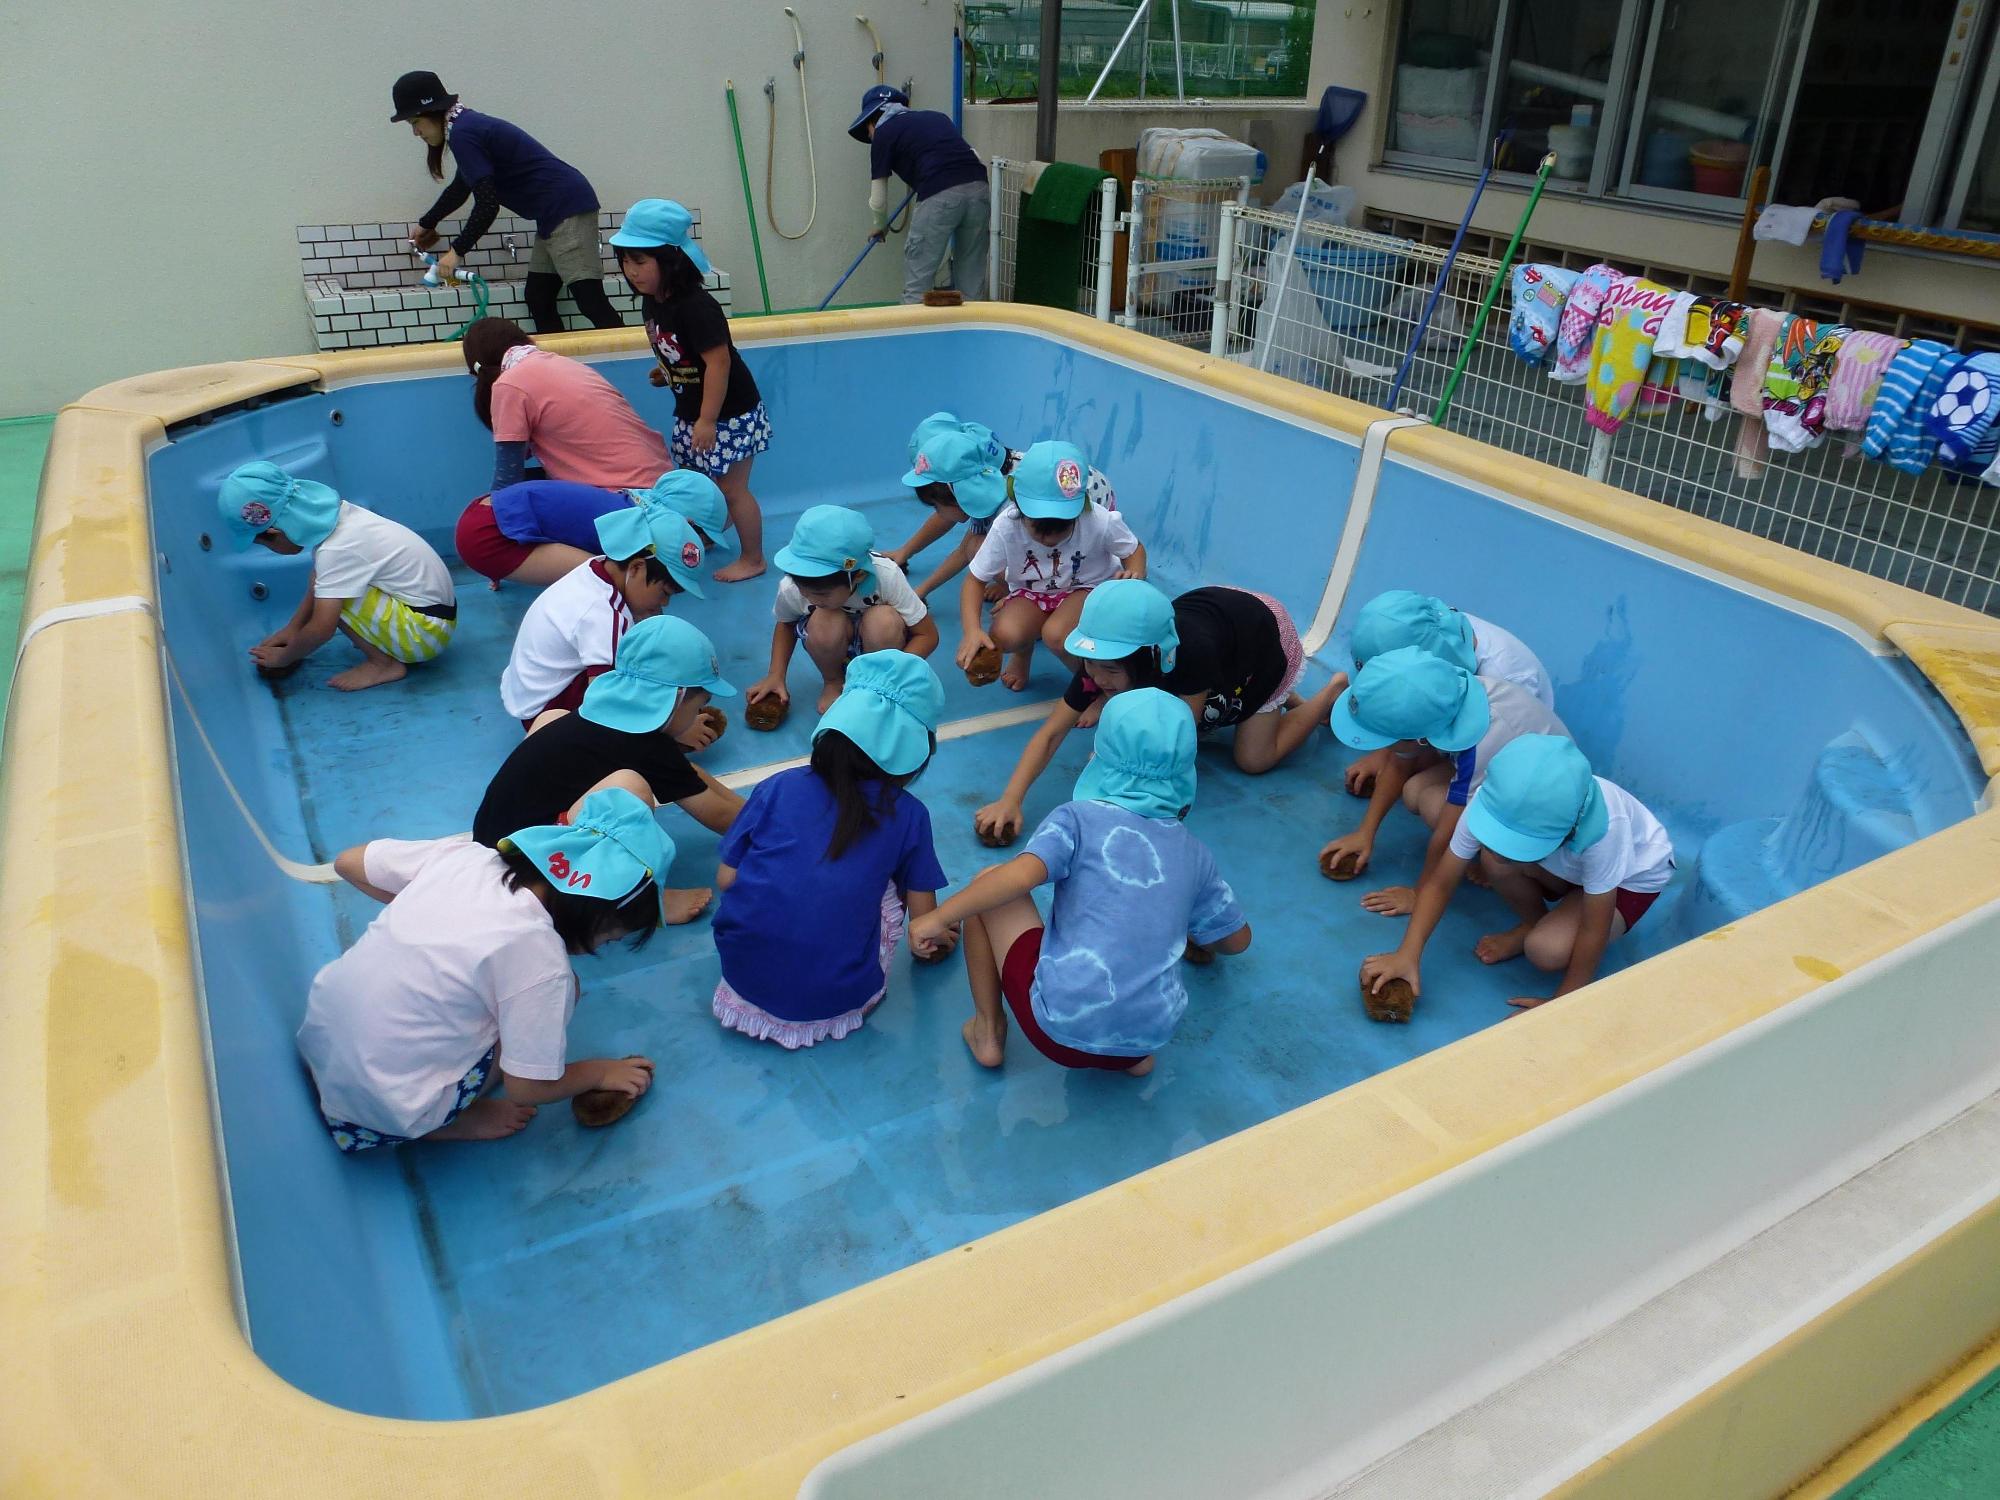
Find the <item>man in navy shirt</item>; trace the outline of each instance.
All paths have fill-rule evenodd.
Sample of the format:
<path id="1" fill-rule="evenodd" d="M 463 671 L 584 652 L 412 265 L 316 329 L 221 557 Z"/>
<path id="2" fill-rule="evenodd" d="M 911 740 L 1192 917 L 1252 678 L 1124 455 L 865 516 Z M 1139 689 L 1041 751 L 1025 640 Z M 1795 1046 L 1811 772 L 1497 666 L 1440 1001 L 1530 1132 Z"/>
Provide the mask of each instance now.
<path id="1" fill-rule="evenodd" d="M 906 236 L 904 303 L 918 303 L 933 285 L 948 247 L 951 253 L 952 285 L 971 301 L 985 298 L 989 209 L 987 170 L 947 114 L 909 109 L 906 95 L 887 85 L 876 85 L 864 93 L 860 112 L 848 130 L 851 138 L 871 145 L 870 200 L 878 239 L 883 236 L 888 216 L 888 178 L 893 172 L 918 195 Z"/>

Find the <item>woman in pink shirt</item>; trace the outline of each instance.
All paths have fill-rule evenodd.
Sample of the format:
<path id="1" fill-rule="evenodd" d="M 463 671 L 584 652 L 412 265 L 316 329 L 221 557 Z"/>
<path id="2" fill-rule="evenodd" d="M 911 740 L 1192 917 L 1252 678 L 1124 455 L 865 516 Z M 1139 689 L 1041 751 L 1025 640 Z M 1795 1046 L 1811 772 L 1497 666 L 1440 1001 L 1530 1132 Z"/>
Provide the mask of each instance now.
<path id="1" fill-rule="evenodd" d="M 509 319 L 490 317 L 473 322 L 462 342 L 463 355 L 475 379 L 474 410 L 494 436 L 496 452 L 493 490 L 521 481 L 529 449 L 551 478 L 613 489 L 648 489 L 673 466 L 663 435 L 647 425 L 611 384 L 590 365 L 535 347 L 527 334 Z"/>

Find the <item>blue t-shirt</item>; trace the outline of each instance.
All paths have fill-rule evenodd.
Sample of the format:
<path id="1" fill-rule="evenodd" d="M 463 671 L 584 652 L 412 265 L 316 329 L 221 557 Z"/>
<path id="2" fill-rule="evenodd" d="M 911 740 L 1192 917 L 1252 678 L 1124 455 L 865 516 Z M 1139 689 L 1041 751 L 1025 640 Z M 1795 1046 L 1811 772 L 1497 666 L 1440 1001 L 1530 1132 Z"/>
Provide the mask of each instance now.
<path id="1" fill-rule="evenodd" d="M 556 157 L 530 135 L 509 122 L 463 108 L 448 124 L 448 141 L 458 174 L 468 188 L 491 176 L 502 205 L 518 216 L 535 220 L 539 237 L 547 237 L 559 222 L 579 214 L 597 212 L 600 204 L 590 184 L 577 169 Z"/>
<path id="2" fill-rule="evenodd" d="M 887 810 L 875 828 L 856 839 L 836 862 L 824 858 L 836 819 L 836 805 L 824 782 L 808 766 L 778 773 L 756 786 L 719 847 L 719 862 L 737 868 L 737 880 L 722 896 L 712 927 L 724 978 L 741 997 L 782 1020 L 803 1022 L 830 1018 L 865 1006 L 884 986 L 884 972 L 879 960 L 881 908 L 885 888 L 892 882 L 902 891 L 936 891 L 949 883 L 935 855 L 929 813 L 922 802 L 902 789 L 890 791 Z"/>
<path id="3" fill-rule="evenodd" d="M 893 171 L 923 200 L 954 186 L 987 180 L 986 169 L 948 115 L 935 111 L 903 110 L 877 124 L 871 142 L 871 179 L 883 179 Z"/>
<path id="4" fill-rule="evenodd" d="M 594 555 L 602 551 L 594 523 L 599 516 L 620 510 L 633 503 L 626 492 L 568 481 L 532 480 L 506 486 L 493 492 L 490 498 L 498 529 L 506 537 L 521 544 L 563 543 Z"/>
<path id="5" fill-rule="evenodd" d="M 1032 1011 L 1051 1039 L 1081 1051 L 1115 1055 L 1147 1055 L 1168 1043 L 1189 1001 L 1180 974 L 1186 939 L 1213 944 L 1243 927 L 1244 915 L 1206 846 L 1177 820 L 1147 818 L 1107 803 L 1078 801 L 1058 806 L 1038 827 L 1024 849 L 1044 861 L 1055 889 L 1031 992 Z"/>

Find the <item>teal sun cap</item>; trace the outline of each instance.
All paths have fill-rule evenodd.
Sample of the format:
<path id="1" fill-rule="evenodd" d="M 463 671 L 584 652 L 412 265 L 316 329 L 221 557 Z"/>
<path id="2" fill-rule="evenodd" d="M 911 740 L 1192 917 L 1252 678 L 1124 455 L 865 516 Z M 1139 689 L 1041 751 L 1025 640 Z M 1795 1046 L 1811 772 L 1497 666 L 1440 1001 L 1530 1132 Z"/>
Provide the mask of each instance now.
<path id="1" fill-rule="evenodd" d="M 1031 446 L 1016 465 L 1011 476 L 1013 498 L 1022 515 L 1034 520 L 1073 520 L 1080 515 L 1086 502 L 1089 464 L 1081 449 L 1070 443 L 1044 440 Z"/>
<path id="2" fill-rule="evenodd" d="M 1465 814 L 1466 828 L 1480 844 L 1502 858 L 1525 863 L 1539 862 L 1564 845 L 1579 851 L 1604 838 L 1609 816 L 1587 757 L 1571 740 L 1557 736 L 1525 734 L 1497 751 Z"/>
<path id="3" fill-rule="evenodd" d="M 570 825 L 539 825 L 518 831 L 506 840 L 528 858 L 556 892 L 621 903 L 651 881 L 661 879 L 674 858 L 674 845 L 644 801 L 625 789 L 613 787 L 588 793 Z"/>
<path id="4" fill-rule="evenodd" d="M 1096 729 L 1092 758 L 1074 784 L 1075 800 L 1104 802 L 1146 817 L 1172 819 L 1184 817 L 1196 798 L 1196 731 L 1193 717 L 1184 701 L 1158 688 L 1142 688 L 1114 695 L 1106 703 Z"/>
<path id="5" fill-rule="evenodd" d="M 1491 723 L 1491 706 L 1483 686 L 1472 673 L 1413 645 L 1389 651 L 1368 661 L 1334 705 L 1330 724 L 1339 740 L 1355 749 L 1374 750 L 1408 740 L 1421 740 L 1438 750 L 1454 753 L 1474 747 L 1486 733 Z"/>
<path id="6" fill-rule="evenodd" d="M 672 247 L 682 250 L 705 278 L 712 273 L 712 267 L 700 244 L 693 239 L 693 215 L 686 207 L 674 200 L 651 198 L 637 201 L 626 211 L 620 227 L 607 240 L 613 248 L 642 249 Z"/>
<path id="7" fill-rule="evenodd" d="M 1073 655 L 1096 661 L 1121 661 L 1150 646 L 1159 648 L 1161 672 L 1171 672 L 1176 662 L 1179 640 L 1171 600 L 1152 583 L 1138 579 L 1113 579 L 1089 591 L 1077 625 L 1064 640 L 1065 649 Z"/>
<path id="8" fill-rule="evenodd" d="M 578 712 L 588 721 L 633 734 L 658 730 L 669 721 L 687 689 L 702 689 L 714 697 L 734 697 L 738 690 L 720 676 L 717 654 L 711 640 L 695 626 L 673 615 L 660 615 L 639 622 L 627 630 L 617 646 L 614 668 L 592 679 Z"/>
<path id="9" fill-rule="evenodd" d="M 707 552 L 687 519 L 677 511 L 649 499 L 650 492 L 642 492 L 635 505 L 599 516 L 594 525 L 605 556 L 618 562 L 650 554 L 658 559 L 681 588 L 696 598 L 706 597 L 699 583 Z"/>
<path id="10" fill-rule="evenodd" d="M 728 563 L 741 555 L 741 541 L 729 520 L 726 497 L 713 479 L 691 468 L 677 468 L 662 474 L 649 489 L 627 491 L 639 506 L 661 507 L 676 512 L 708 538 L 704 561 L 711 567 Z"/>
<path id="11" fill-rule="evenodd" d="M 265 530 L 276 529 L 302 549 L 313 550 L 328 538 L 337 523 L 342 498 L 332 486 L 292 476 L 270 461 L 256 461 L 238 467 L 224 479 L 218 493 L 218 510 L 235 550 L 246 550 Z"/>
<path id="12" fill-rule="evenodd" d="M 873 528 L 864 516 L 850 508 L 824 504 L 811 507 L 801 514 L 789 542 L 775 553 L 774 561 L 780 570 L 795 577 L 818 578 L 844 572 L 875 578 L 875 566 L 871 555 L 874 541 Z"/>
<path id="13" fill-rule="evenodd" d="M 944 686 L 926 660 L 898 649 L 866 653 L 848 662 L 844 690 L 814 730 L 813 741 L 829 731 L 841 732 L 886 773 L 900 776 L 917 771 L 928 761 L 944 705 Z"/>
<path id="14" fill-rule="evenodd" d="M 908 461 L 913 467 L 924 444 L 934 437 L 944 432 L 960 430 L 973 424 L 962 423 L 954 413 L 940 410 L 931 414 L 918 423 L 912 432 L 907 445 Z"/>
<path id="15" fill-rule="evenodd" d="M 1468 671 L 1477 670 L 1474 632 L 1466 616 L 1440 599 L 1406 590 L 1391 590 L 1373 597 L 1358 613 L 1349 640 L 1357 670 L 1378 655 L 1407 646 L 1418 646 Z"/>
<path id="16" fill-rule="evenodd" d="M 1002 469 L 1007 454 L 991 432 L 972 423 L 933 435 L 921 447 L 902 483 L 913 488 L 938 481 L 950 486 L 956 503 L 969 518 L 983 520 L 995 515 L 1007 499 L 1008 481 Z"/>

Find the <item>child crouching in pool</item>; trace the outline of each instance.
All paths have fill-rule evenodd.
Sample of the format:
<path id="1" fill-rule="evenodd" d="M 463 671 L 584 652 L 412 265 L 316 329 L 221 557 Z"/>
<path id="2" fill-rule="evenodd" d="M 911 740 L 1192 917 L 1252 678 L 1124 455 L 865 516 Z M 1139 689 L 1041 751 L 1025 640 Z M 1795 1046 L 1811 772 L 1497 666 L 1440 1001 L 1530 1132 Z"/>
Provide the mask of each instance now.
<path id="1" fill-rule="evenodd" d="M 746 702 L 752 706 L 767 698 L 789 703 L 786 675 L 796 644 L 802 641 L 823 679 L 816 710 L 824 714 L 841 692 L 851 660 L 866 652 L 901 650 L 923 659 L 939 645 L 938 627 L 928 608 L 913 592 L 900 568 L 873 550 L 873 531 L 864 515 L 843 507 L 819 504 L 801 514 L 790 541 L 774 557 L 784 575 L 776 592 L 770 665 L 766 676 L 748 690 Z"/>
<path id="2" fill-rule="evenodd" d="M 1526 1009 L 1580 989 L 1595 977 L 1608 946 L 1631 929 L 1672 881 L 1674 866 L 1672 840 L 1654 815 L 1627 791 L 1593 773 L 1585 754 L 1568 738 L 1527 734 L 1499 749 L 1439 862 L 1420 886 L 1412 918 L 1400 947 L 1365 959 L 1361 972 L 1364 987 L 1376 994 L 1389 979 L 1403 979 L 1419 995 L 1421 955 L 1461 878 L 1475 858 L 1518 919 L 1513 928 L 1481 938 L 1474 953 L 1490 965 L 1524 954 L 1537 969 L 1563 975 L 1553 997 L 1522 996 L 1508 1002 Z"/>
<path id="3" fill-rule="evenodd" d="M 956 659 L 960 668 L 970 668 L 977 655 L 997 649 L 1013 656 L 1001 677 L 1010 690 L 1022 691 L 1028 682 L 1028 655 L 1038 639 L 1074 674 L 1078 664 L 1065 649 L 1064 641 L 1077 624 L 1089 589 L 1112 578 L 1144 578 L 1146 570 L 1145 550 L 1117 513 L 1093 503 L 1086 493 L 1087 464 L 1081 451 L 1067 442 L 1041 442 L 1031 447 L 1012 471 L 1013 509 L 1001 511 L 972 561 L 960 593 L 963 639 Z M 986 585 L 1005 577 L 1007 596 L 994 610 L 990 632 L 979 624 Z"/>
<path id="4" fill-rule="evenodd" d="M 222 521 L 238 551 L 255 543 L 286 557 L 311 551 L 314 565 L 304 596 L 288 622 L 248 652 L 260 672 L 273 676 L 288 673 L 339 631 L 360 650 L 365 660 L 328 680 L 337 690 L 354 691 L 402 679 L 408 665 L 431 661 L 452 639 L 457 613 L 453 586 L 443 561 L 413 530 L 343 499 L 330 486 L 293 477 L 274 463 L 259 461 L 238 467 L 223 482 L 217 498 Z"/>
<path id="5" fill-rule="evenodd" d="M 626 938 L 645 939 L 660 923 L 659 879 L 674 851 L 645 804 L 626 791 L 608 790 L 586 797 L 571 825 L 521 828 L 493 849 L 460 840 L 375 840 L 339 854 L 334 867 L 348 883 L 386 905 L 356 944 L 316 974 L 296 1042 L 315 1083 L 324 1124 L 345 1153 L 414 1140 L 490 1140 L 514 1134 L 533 1118 L 536 1106 L 596 1089 L 639 1096 L 651 1085 L 653 1063 L 642 1057 L 567 1061 L 566 1030 L 578 993 L 569 958 Z M 505 1098 L 480 1097 L 497 1078 L 505 1082 Z"/>
<path id="6" fill-rule="evenodd" d="M 792 1049 L 848 1036 L 885 994 L 888 969 L 908 914 L 930 913 L 947 878 L 937 862 L 927 808 L 904 789 L 929 762 L 943 705 L 943 687 L 927 662 L 902 651 L 881 651 L 859 657 L 849 668 L 846 688 L 815 730 L 810 765 L 780 772 L 757 785 L 722 843 L 716 884 L 724 892 L 713 925 L 722 976 L 713 996 L 712 1012 L 724 1026 Z"/>
<path id="7" fill-rule="evenodd" d="M 1054 810 L 1032 836 L 1023 854 L 983 872 L 965 889 L 911 924 L 912 952 L 926 957 L 948 944 L 951 924 L 964 921 L 964 950 L 976 1013 L 963 1027 L 966 1044 L 979 1064 L 998 1068 L 1003 1061 L 1008 1009 L 1038 1052 L 1063 1066 L 1147 1074 L 1157 1051 L 1170 1040 L 1189 1001 L 1178 971 L 1189 940 L 1223 955 L 1242 953 L 1251 943 L 1250 927 L 1209 851 L 1181 822 L 1194 800 L 1196 732 L 1186 705 L 1160 689 L 1119 692 L 1104 705 L 1092 759 L 1076 782 L 1075 800 Z M 1055 885 L 1046 925 L 1028 893 L 1047 881 Z"/>

